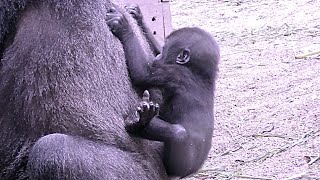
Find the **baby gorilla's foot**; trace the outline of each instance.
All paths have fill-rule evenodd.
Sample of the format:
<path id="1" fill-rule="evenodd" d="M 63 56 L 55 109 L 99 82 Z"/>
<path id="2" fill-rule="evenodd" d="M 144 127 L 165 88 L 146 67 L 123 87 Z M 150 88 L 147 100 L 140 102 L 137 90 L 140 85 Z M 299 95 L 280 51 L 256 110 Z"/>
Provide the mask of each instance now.
<path id="1" fill-rule="evenodd" d="M 135 133 L 141 130 L 147 126 L 153 118 L 159 114 L 159 105 L 150 101 L 150 95 L 148 91 L 146 89 L 143 94 L 142 100 L 136 110 L 134 117 L 127 118 L 127 119 L 125 122 L 125 124 L 126 130 L 132 133 Z"/>

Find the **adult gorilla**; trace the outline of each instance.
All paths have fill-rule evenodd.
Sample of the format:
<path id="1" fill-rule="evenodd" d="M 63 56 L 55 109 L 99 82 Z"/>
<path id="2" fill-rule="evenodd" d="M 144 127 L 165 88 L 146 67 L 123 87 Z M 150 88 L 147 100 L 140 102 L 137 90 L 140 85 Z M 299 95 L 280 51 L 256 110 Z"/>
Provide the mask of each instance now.
<path id="1" fill-rule="evenodd" d="M 124 118 L 138 101 L 138 97 L 133 90 L 127 73 L 122 45 L 111 33 L 105 21 L 107 10 L 114 5 L 107 0 L 0 0 L 0 124 L 1 128 L 0 135 L 0 179 L 104 179 L 167 179 L 160 157 L 160 146 L 149 141 L 131 138 L 124 128 Z M 146 44 L 140 35 L 142 44 Z"/>

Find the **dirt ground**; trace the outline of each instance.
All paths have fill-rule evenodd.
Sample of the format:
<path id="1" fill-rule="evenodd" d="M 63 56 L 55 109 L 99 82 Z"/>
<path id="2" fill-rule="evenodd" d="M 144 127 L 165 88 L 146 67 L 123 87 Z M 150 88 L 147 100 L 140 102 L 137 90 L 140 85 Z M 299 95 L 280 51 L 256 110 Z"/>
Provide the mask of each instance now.
<path id="1" fill-rule="evenodd" d="M 320 0 L 314 0 L 184 0 L 173 0 L 171 4 L 172 22 L 175 29 L 187 26 L 199 26 L 211 32 L 221 46 L 221 59 L 219 77 L 217 84 L 215 104 L 215 127 L 212 147 L 209 157 L 201 171 L 190 179 L 316 179 L 320 179 L 320 55 L 311 55 L 301 59 L 296 59 L 295 56 L 320 51 Z"/>

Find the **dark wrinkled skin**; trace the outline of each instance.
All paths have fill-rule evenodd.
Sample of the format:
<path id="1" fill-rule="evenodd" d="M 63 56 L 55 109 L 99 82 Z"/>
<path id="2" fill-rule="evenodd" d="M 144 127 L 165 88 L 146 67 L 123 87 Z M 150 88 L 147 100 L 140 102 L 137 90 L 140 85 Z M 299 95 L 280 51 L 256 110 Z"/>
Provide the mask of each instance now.
<path id="1" fill-rule="evenodd" d="M 94 0 L 90 1 L 80 0 L 52 0 L 48 1 L 22 0 L 1 0 L 0 5 L 0 122 L 1 129 L 0 136 L 0 179 L 44 179 L 70 180 L 143 179 L 168 179 L 160 157 L 161 149 L 161 144 L 129 136 L 124 127 L 124 120 L 132 108 L 140 99 L 132 88 L 131 82 L 128 75 L 122 45 L 112 34 L 105 22 L 105 17 L 108 9 L 114 5 L 108 1 Z M 142 52 L 151 56 L 151 50 Z M 139 39 L 139 43 L 147 45 L 145 41 Z M 118 12 L 122 9 L 116 7 Z"/>
<path id="2" fill-rule="evenodd" d="M 220 56 L 219 47 L 213 38 L 206 32 L 198 28 L 183 28 L 173 32 L 167 37 L 163 49 L 154 62 L 149 63 L 148 57 L 143 54 L 143 47 L 139 45 L 137 36 L 134 35 L 131 27 L 129 26 L 125 16 L 120 12 L 112 10 L 107 15 L 107 23 L 115 36 L 119 38 L 123 45 L 130 76 L 133 84 L 142 89 L 147 89 L 151 87 L 157 87 L 161 89 L 164 97 L 164 101 L 160 106 L 160 112 L 157 104 L 151 102 L 148 98 L 148 91 L 144 93 L 145 98 L 141 103 L 137 110 L 138 117 L 135 120 L 129 119 L 126 124 L 127 131 L 133 135 L 150 140 L 165 142 L 165 147 L 163 161 L 166 167 L 167 173 L 172 176 L 183 177 L 196 172 L 202 165 L 206 159 L 211 146 L 211 141 L 213 129 L 213 105 L 215 84 Z M 135 17 L 143 17 L 135 13 L 130 12 Z M 138 24 L 141 24 L 141 19 L 138 19 Z"/>

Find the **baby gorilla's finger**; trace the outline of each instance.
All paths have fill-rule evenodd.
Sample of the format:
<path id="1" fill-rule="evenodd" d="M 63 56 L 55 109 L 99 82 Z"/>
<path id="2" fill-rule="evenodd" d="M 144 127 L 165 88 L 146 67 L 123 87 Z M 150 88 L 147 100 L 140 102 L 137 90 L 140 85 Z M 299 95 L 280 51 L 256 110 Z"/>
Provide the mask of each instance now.
<path id="1" fill-rule="evenodd" d="M 114 18 L 112 19 L 110 19 L 106 21 L 107 25 L 111 27 L 109 28 L 113 28 L 113 26 L 115 26 L 119 24 L 119 21 Z"/>
<path id="2" fill-rule="evenodd" d="M 142 109 L 144 112 L 149 111 L 150 107 L 150 104 L 147 102 L 142 102 Z"/>
<path id="3" fill-rule="evenodd" d="M 139 6 L 136 4 L 133 4 L 125 6 L 126 9 L 130 9 L 135 11 L 139 14 L 140 14 L 140 10 L 141 11 Z"/>
<path id="4" fill-rule="evenodd" d="M 127 4 L 127 6 L 126 4 L 124 8 L 127 9 L 133 9 L 137 6 L 133 4 Z"/>
<path id="5" fill-rule="evenodd" d="M 131 12 L 137 12 L 136 8 L 134 7 L 126 7 L 126 11 Z"/>
<path id="6" fill-rule="evenodd" d="M 109 20 L 111 21 L 107 21 L 107 23 L 109 27 L 112 32 L 117 33 L 116 30 L 117 32 L 117 28 L 119 25 L 119 21 L 115 20 Z"/>
<path id="7" fill-rule="evenodd" d="M 157 102 L 155 105 L 155 111 L 156 115 L 158 115 L 160 110 L 159 104 Z"/>
<path id="8" fill-rule="evenodd" d="M 143 110 L 139 105 L 136 110 L 136 111 L 140 116 L 143 112 Z"/>
<path id="9" fill-rule="evenodd" d="M 137 19 L 138 23 L 142 23 L 141 22 L 143 18 L 143 17 L 140 10 L 139 6 L 135 5 L 131 6 L 127 6 L 126 9 L 126 10 L 136 21 Z"/>
<path id="10" fill-rule="evenodd" d="M 139 123 L 141 126 L 145 126 L 146 124 L 150 122 L 151 118 L 150 120 L 149 113 L 149 107 L 146 106 L 149 106 L 148 103 L 146 103 L 141 107 L 140 105 L 137 109 L 137 113 L 139 114 Z"/>
<path id="11" fill-rule="evenodd" d="M 129 14 L 131 14 L 134 18 L 138 16 L 138 13 L 135 11 L 131 9 L 129 9 L 127 10 Z"/>
<path id="12" fill-rule="evenodd" d="M 155 105 L 152 101 L 149 103 L 150 109 L 152 111 L 156 110 L 155 109 Z"/>
<path id="13" fill-rule="evenodd" d="M 142 109 L 139 105 L 137 108 L 137 112 L 140 112 L 138 113 L 142 112 Z"/>
<path id="14" fill-rule="evenodd" d="M 116 7 L 111 7 L 107 12 L 116 12 L 118 11 L 114 8 Z"/>
<path id="15" fill-rule="evenodd" d="M 144 125 L 146 123 L 145 120 L 145 113 L 141 107 L 140 106 L 138 107 L 137 108 L 136 114 L 137 113 L 139 117 L 139 124 Z"/>
<path id="16" fill-rule="evenodd" d="M 112 13 L 107 13 L 106 16 L 106 20 L 112 19 L 120 16 L 120 14 Z"/>
<path id="17" fill-rule="evenodd" d="M 120 16 L 118 15 L 111 14 L 111 15 L 106 17 L 106 22 L 109 27 L 112 28 L 119 26 L 121 18 L 122 17 L 118 17 Z"/>
<path id="18" fill-rule="evenodd" d="M 149 113 L 149 117 L 154 117 L 156 114 L 156 104 L 152 102 L 150 102 L 150 106 L 149 110 L 150 108 Z"/>
<path id="19" fill-rule="evenodd" d="M 145 90 L 143 94 L 142 101 L 149 102 L 150 102 L 150 95 L 148 90 Z"/>

